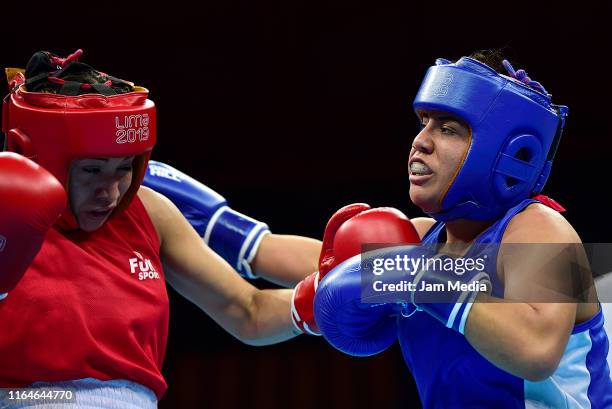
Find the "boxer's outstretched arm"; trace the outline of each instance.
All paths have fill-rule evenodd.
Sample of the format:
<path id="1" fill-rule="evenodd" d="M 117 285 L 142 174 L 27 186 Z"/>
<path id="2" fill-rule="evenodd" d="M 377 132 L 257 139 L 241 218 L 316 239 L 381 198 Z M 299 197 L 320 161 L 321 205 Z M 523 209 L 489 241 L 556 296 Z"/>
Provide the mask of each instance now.
<path id="1" fill-rule="evenodd" d="M 293 325 L 290 318 L 291 290 L 259 290 L 240 277 L 224 259 L 210 249 L 201 239 L 170 200 L 148 188 L 144 187 L 139 190 L 139 195 L 152 220 L 158 234 L 161 247 L 160 252 L 167 282 L 182 295 L 202 309 L 227 331 L 243 342 L 254 345 L 260 345 L 280 342 L 295 336 Z"/>
<path id="2" fill-rule="evenodd" d="M 319 241 L 302 237 L 281 235 L 272 235 L 267 225 L 232 209 L 222 196 L 207 186 L 175 168 L 161 162 L 150 161 L 144 181 L 144 185 L 162 194 L 172 201 L 208 246 L 225 260 L 241 275 L 246 278 L 261 277 L 283 286 L 293 286 L 316 269 L 320 245 Z"/>
<path id="3" fill-rule="evenodd" d="M 270 234 L 263 237 L 256 256 L 251 264 L 256 274 L 265 279 L 272 282 L 285 287 L 293 287 L 306 276 L 317 270 L 319 256 L 321 249 L 321 241 L 299 236 Z"/>

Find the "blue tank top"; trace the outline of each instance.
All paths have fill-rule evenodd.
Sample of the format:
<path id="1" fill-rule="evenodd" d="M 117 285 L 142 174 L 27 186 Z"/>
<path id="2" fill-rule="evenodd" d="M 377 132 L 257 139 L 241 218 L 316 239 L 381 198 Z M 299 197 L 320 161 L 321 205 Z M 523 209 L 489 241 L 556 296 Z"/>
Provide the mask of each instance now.
<path id="1" fill-rule="evenodd" d="M 424 408 L 464 409 L 493 408 L 497 409 L 516 408 L 569 408 L 612 409 L 612 380 L 606 358 L 609 346 L 608 339 L 603 324 L 603 316 L 601 311 L 589 320 L 575 326 L 559 366 L 553 375 L 543 381 L 533 382 L 517 377 L 495 366 L 483 357 L 469 344 L 464 336 L 448 328 L 427 313 L 419 311 L 409 318 L 398 318 L 398 336 L 404 358 L 414 377 Z M 527 199 L 508 211 L 503 217 L 481 234 L 474 244 L 499 243 L 510 220 L 529 205 L 538 201 Z M 439 242 L 439 237 L 445 226 L 443 222 L 436 222 L 423 238 L 423 244 L 434 244 Z M 492 274 L 493 296 L 503 298 L 503 286 L 496 274 Z M 470 252 L 473 248 L 494 250 L 494 246 L 472 246 L 465 257 L 474 257 Z M 495 260 L 498 254 L 489 254 L 490 260 Z"/>

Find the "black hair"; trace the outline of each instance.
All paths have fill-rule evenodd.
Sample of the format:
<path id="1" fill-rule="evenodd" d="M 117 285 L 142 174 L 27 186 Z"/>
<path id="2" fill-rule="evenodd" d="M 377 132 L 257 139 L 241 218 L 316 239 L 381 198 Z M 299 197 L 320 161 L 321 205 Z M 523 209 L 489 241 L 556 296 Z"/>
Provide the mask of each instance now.
<path id="1" fill-rule="evenodd" d="M 504 74 L 508 74 L 502 63 L 505 58 L 505 53 L 503 49 L 485 49 L 483 50 L 476 51 L 469 55 L 469 57 L 479 61 L 487 65 L 499 73 Z"/>
<path id="2" fill-rule="evenodd" d="M 26 87 L 27 91 L 71 95 L 79 95 L 89 93 L 99 93 L 105 95 L 112 95 L 130 92 L 134 90 L 133 84 L 99 71 L 89 65 L 75 60 L 81 55 L 71 58 L 61 58 L 54 54 L 46 51 L 39 51 L 32 55 L 27 65 L 25 73 L 26 81 Z"/>

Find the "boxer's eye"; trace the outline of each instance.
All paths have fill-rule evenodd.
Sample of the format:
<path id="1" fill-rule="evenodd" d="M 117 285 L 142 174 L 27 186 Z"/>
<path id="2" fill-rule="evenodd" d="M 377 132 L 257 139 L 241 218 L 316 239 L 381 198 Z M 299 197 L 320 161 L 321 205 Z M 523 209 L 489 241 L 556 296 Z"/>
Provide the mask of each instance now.
<path id="1" fill-rule="evenodd" d="M 89 174 L 97 174 L 100 172 L 100 168 L 98 167 L 85 167 L 81 168 L 82 171 Z"/>
<path id="2" fill-rule="evenodd" d="M 452 128 L 448 126 L 441 126 L 441 131 L 443 134 L 450 135 L 455 135 L 457 132 Z"/>

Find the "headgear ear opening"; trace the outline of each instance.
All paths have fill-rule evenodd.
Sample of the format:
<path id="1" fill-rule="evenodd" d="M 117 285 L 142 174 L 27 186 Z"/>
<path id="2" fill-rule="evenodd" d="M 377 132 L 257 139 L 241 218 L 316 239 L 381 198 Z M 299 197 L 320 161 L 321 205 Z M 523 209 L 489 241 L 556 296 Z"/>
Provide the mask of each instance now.
<path id="1" fill-rule="evenodd" d="M 493 185 L 494 193 L 499 196 L 502 200 L 510 200 L 517 195 L 521 195 L 530 188 L 537 176 L 536 170 L 545 155 L 544 149 L 539 139 L 535 136 L 531 134 L 520 134 L 510 138 L 500 151 L 497 162 L 493 169 L 494 174 L 493 179 Z"/>

